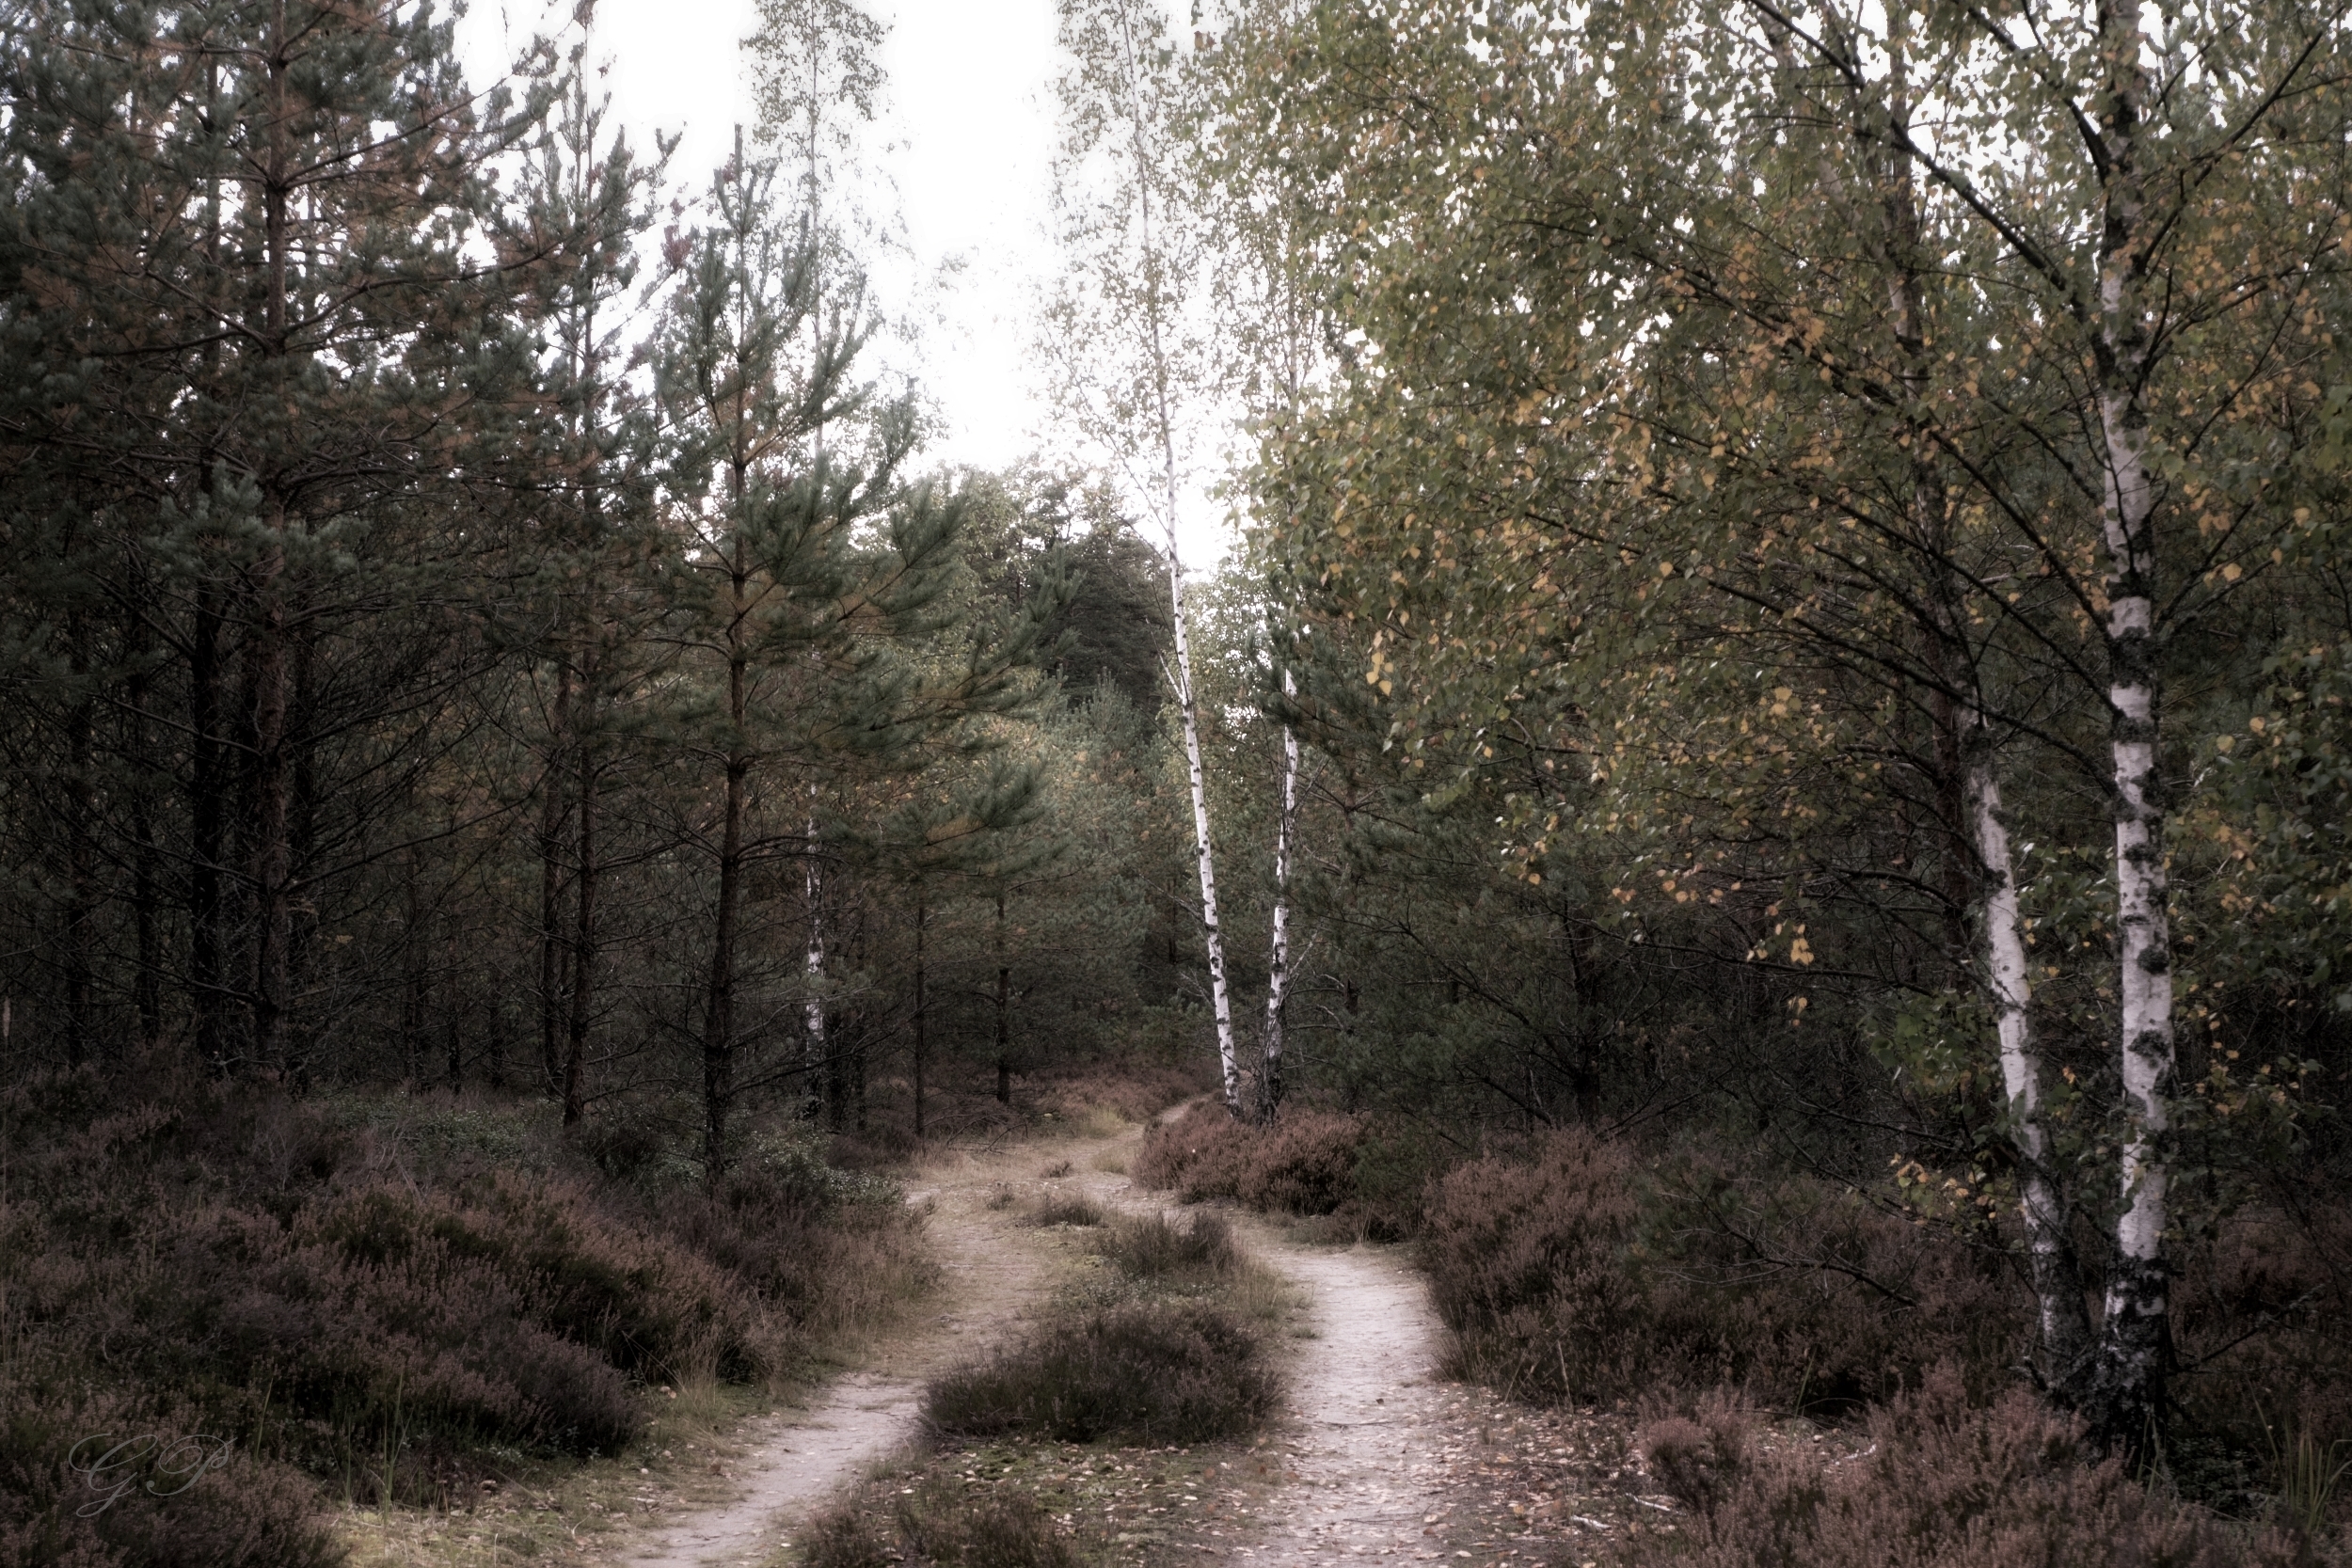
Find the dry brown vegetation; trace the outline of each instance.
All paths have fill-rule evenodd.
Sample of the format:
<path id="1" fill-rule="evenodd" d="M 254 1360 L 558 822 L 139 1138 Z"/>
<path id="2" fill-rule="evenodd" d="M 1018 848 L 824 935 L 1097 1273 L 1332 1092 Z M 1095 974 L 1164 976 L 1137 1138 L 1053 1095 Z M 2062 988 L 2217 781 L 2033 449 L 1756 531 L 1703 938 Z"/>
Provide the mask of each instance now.
<path id="1" fill-rule="evenodd" d="M 1219 1215 L 1201 1213 L 1181 1226 L 1159 1215 L 1112 1217 L 1094 1212 L 1094 1250 L 1116 1269 L 1119 1280 L 1064 1304 L 1015 1341 L 935 1381 L 927 1394 L 926 1417 L 937 1432 L 970 1438 L 1021 1434 L 1065 1442 L 1120 1441 L 1134 1444 L 1193 1444 L 1244 1436 L 1263 1424 L 1279 1403 L 1280 1379 L 1258 1324 L 1249 1321 L 1244 1286 L 1260 1275 Z"/>
<path id="2" fill-rule="evenodd" d="M 833 1172 L 804 1142 L 763 1141 L 713 1190 L 660 1159 L 616 1162 L 612 1148 L 563 1138 L 549 1107 L 435 1098 L 299 1098 L 158 1070 L 103 1079 L 89 1071 L 38 1075 L 9 1091 L 10 1164 L 0 1273 L 7 1311 L 0 1385 L 0 1561 L 153 1566 L 335 1560 L 342 1553 L 316 1521 L 323 1497 L 458 1507 L 544 1465 L 613 1453 L 642 1439 L 666 1386 L 777 1386 L 806 1373 L 851 1323 L 886 1323 L 889 1307 L 921 1291 L 929 1268 L 915 1227 L 886 1185 Z M 180 1493 L 145 1473 L 111 1506 L 92 1511 L 91 1479 L 68 1463 L 77 1439 L 102 1433 L 227 1438 L 224 1462 Z"/>
<path id="3" fill-rule="evenodd" d="M 2030 1301 L 2012 1271 L 1998 1215 L 1953 1224 L 1697 1140 L 1645 1142 L 1566 1129 L 1451 1164 L 1407 1202 L 1383 1192 L 1377 1205 L 1412 1241 L 1452 1341 L 1452 1370 L 1539 1403 L 1653 1411 L 1643 1449 L 1647 1472 L 1604 1478 L 1610 1487 L 1659 1486 L 1712 1524 L 1656 1518 L 1619 1539 L 1643 1543 L 1627 1562 L 1776 1563 L 2118 1563 L 2326 1560 L 2342 1552 L 2345 1497 L 2332 1485 L 2352 1392 L 2352 1225 L 2329 1208 L 2247 1207 L 2183 1248 L 2178 1421 L 2160 1447 L 2129 1474 L 2026 1386 Z M 1303 1112 L 1269 1132 L 1207 1107 L 1150 1135 L 1136 1164 L 1138 1180 L 1285 1213 L 1365 1215 L 1364 1177 L 1427 1159 L 1423 1150 L 1383 1151 L 1381 1130 L 1364 1118 Z M 1843 1422 L 1851 1444 L 1750 1444 L 1769 1411 Z M 2113 1556 L 2080 1555 L 2111 1538 Z"/>
<path id="4" fill-rule="evenodd" d="M 2281 1568 L 2313 1560 L 2309 1543 L 2283 1529 L 2234 1526 L 2136 1483 L 2119 1458 L 2088 1447 L 2079 1422 L 2054 1414 L 2025 1389 L 2011 1388 L 1987 1403 L 1973 1402 L 1956 1368 L 1931 1370 L 1921 1386 L 1871 1410 L 1863 1427 L 1870 1447 L 1844 1463 L 1830 1465 L 1788 1450 L 1750 1455 L 1744 1439 L 1753 1416 L 1720 1396 L 1689 1416 L 1653 1420 L 1639 1440 L 1650 1471 L 1689 1511 L 1681 1528 L 1632 1535 L 1619 1560 L 1630 1568 L 1670 1564 L 1714 1568 L 1786 1563 L 1817 1568 Z"/>

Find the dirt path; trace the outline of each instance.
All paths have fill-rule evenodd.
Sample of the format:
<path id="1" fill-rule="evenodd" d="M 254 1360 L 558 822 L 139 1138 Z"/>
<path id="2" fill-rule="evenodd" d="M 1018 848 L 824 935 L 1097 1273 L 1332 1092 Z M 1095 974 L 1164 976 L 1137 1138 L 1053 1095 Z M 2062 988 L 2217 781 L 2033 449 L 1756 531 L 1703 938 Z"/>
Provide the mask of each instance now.
<path id="1" fill-rule="evenodd" d="M 767 1562 L 811 1507 L 916 1435 L 923 1383 L 948 1363 L 1003 1337 L 1050 1286 L 1054 1260 L 1034 1231 L 1017 1225 L 1015 1211 L 989 1209 L 989 1199 L 1007 1187 L 1034 1189 L 1037 1168 L 1058 1157 L 1051 1145 L 951 1153 L 919 1170 L 909 1184 L 908 1202 L 927 1206 L 945 1276 L 936 1298 L 942 1308 L 876 1351 L 869 1365 L 830 1383 L 807 1408 L 761 1418 L 739 1437 L 753 1453 L 738 1469 L 743 1491 L 732 1503 L 669 1525 L 615 1554 L 613 1560 L 629 1568 L 717 1568 Z M 1073 1146 L 1082 1156 L 1100 1145 Z"/>
<path id="2" fill-rule="evenodd" d="M 1236 1215 L 1260 1256 L 1307 1291 L 1311 1337 L 1300 1340 L 1292 1380 L 1292 1416 L 1278 1435 L 1285 1481 L 1241 1530 L 1216 1529 L 1185 1549 L 1226 1556 L 1251 1568 L 1285 1568 L 1343 1556 L 1474 1560 L 1456 1568 L 1506 1568 L 1572 1541 L 1581 1544 L 1620 1526 L 1615 1494 L 1622 1446 L 1601 1438 L 1591 1420 L 1512 1406 L 1488 1390 L 1439 1380 L 1440 1332 L 1422 1281 L 1395 1247 L 1301 1245 L 1263 1221 Z M 771 1561 L 814 1507 L 918 1434 L 921 1386 L 933 1373 L 1005 1338 L 1055 1284 L 1061 1254 L 1012 1207 L 989 1206 L 1008 1187 L 1024 1196 L 1075 1192 L 1127 1212 L 1173 1212 L 1168 1200 L 1102 1168 L 1107 1151 L 1140 1137 L 1136 1129 L 1118 1137 L 951 1155 L 917 1172 L 908 1200 L 927 1204 L 946 1278 L 938 1298 L 946 1309 L 826 1388 L 807 1409 L 767 1418 L 741 1435 L 753 1456 L 739 1467 L 743 1490 L 733 1502 L 663 1528 L 610 1559 L 629 1568 L 750 1568 Z M 1044 1180 L 1040 1171 L 1067 1159 L 1079 1167 Z"/>
<path id="3" fill-rule="evenodd" d="M 1267 1260 L 1310 1291 L 1316 1338 L 1305 1342 L 1293 1384 L 1295 1493 L 1281 1524 L 1270 1526 L 1254 1555 L 1260 1563 L 1304 1562 L 1322 1553 L 1379 1554 L 1423 1551 L 1425 1521 L 1445 1506 L 1436 1482 L 1453 1413 L 1432 1385 L 1438 1333 L 1421 1280 L 1379 1249 L 1323 1250 L 1260 1241 Z"/>

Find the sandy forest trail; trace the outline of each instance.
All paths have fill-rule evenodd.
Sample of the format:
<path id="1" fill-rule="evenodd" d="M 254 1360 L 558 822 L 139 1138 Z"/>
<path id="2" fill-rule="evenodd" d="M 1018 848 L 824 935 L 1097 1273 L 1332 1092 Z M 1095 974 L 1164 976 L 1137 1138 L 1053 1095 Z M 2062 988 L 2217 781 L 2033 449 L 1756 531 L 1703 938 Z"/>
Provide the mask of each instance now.
<path id="1" fill-rule="evenodd" d="M 739 1470 L 745 1490 L 732 1503 L 669 1525 L 612 1560 L 630 1568 L 709 1568 L 768 1562 L 816 1506 L 917 1434 L 922 1383 L 938 1370 L 1007 1338 L 1025 1312 L 1047 1297 L 1058 1277 L 1057 1258 L 1041 1233 L 1022 1224 L 1019 1210 L 989 1205 L 1001 1193 L 1079 1192 L 1105 1206 L 1137 1213 L 1168 1209 L 1160 1198 L 1101 1168 L 1105 1151 L 1141 1136 L 1133 1129 L 1118 1138 L 950 1155 L 920 1168 L 910 1181 L 909 1200 L 930 1205 L 930 1230 L 947 1275 L 938 1297 L 946 1309 L 818 1394 L 807 1409 L 771 1417 L 746 1436 L 754 1454 Z M 1259 1256 L 1307 1291 L 1311 1335 L 1299 1343 L 1283 1440 L 1291 1485 L 1268 1523 L 1200 1547 L 1258 1565 L 1306 1563 L 1325 1554 L 1438 1558 L 1458 1462 L 1486 1420 L 1490 1397 L 1436 1382 L 1438 1332 L 1422 1283 L 1390 1248 L 1301 1246 L 1263 1223 L 1242 1222 Z M 1038 1167 L 1068 1156 L 1080 1164 L 1059 1180 L 1041 1180 Z"/>
<path id="2" fill-rule="evenodd" d="M 1036 1145 L 1017 1145 L 993 1149 L 954 1151 L 924 1165 L 909 1183 L 908 1202 L 929 1207 L 929 1226 L 944 1273 L 934 1308 L 874 1352 L 867 1365 L 823 1386 L 806 1408 L 764 1418 L 741 1436 L 754 1451 L 738 1468 L 744 1491 L 733 1502 L 667 1526 L 613 1558 L 629 1568 L 680 1568 L 766 1563 L 811 1508 L 915 1435 L 925 1380 L 977 1348 L 1001 1340 L 1050 1286 L 1054 1262 L 1035 1233 L 1023 1230 L 1013 1212 L 989 1209 L 989 1199 L 1007 1187 L 1029 1184 L 1043 1151 Z"/>

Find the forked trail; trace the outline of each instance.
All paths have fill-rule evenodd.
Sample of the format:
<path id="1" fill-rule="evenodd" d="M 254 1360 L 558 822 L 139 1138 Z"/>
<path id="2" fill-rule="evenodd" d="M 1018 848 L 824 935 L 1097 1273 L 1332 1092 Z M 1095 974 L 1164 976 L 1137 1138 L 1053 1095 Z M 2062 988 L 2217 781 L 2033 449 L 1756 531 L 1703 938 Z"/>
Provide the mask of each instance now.
<path id="1" fill-rule="evenodd" d="M 990 1151 L 950 1153 L 922 1168 L 909 1186 L 908 1202 L 930 1207 L 930 1227 L 944 1272 L 935 1310 L 874 1353 L 872 1365 L 836 1379 L 816 1394 L 809 1407 L 765 1418 L 747 1436 L 755 1453 L 739 1466 L 744 1491 L 731 1503 L 667 1526 L 617 1554 L 614 1561 L 634 1568 L 698 1568 L 766 1563 L 816 1505 L 916 1434 L 923 1385 L 939 1370 L 1004 1338 L 1049 1287 L 1052 1264 L 1036 1233 L 1019 1225 L 1013 1212 L 987 1208 L 994 1193 L 1031 1180 L 1041 1152 L 1033 1145 Z"/>
<path id="2" fill-rule="evenodd" d="M 1248 1227 L 1260 1256 L 1308 1291 L 1312 1337 L 1302 1343 L 1293 1380 L 1291 1429 L 1284 1434 L 1296 1484 L 1276 1525 L 1227 1540 L 1225 1550 L 1251 1565 L 1303 1563 L 1329 1554 L 1436 1557 L 1428 1519 L 1443 1508 L 1448 1444 L 1457 1452 L 1461 1416 L 1432 1381 L 1438 1335 L 1422 1282 L 1384 1248 L 1321 1249 L 1291 1243 L 1262 1224 Z M 917 1434 L 922 1384 L 938 1370 L 1004 1338 L 1053 1289 L 1056 1260 L 1041 1234 L 988 1201 L 1005 1188 L 1036 1190 L 1038 1166 L 1051 1152 L 1032 1144 L 989 1153 L 949 1155 L 917 1172 L 908 1200 L 930 1204 L 930 1228 L 946 1272 L 939 1314 L 893 1344 L 872 1366 L 831 1384 L 807 1409 L 765 1418 L 736 1501 L 662 1528 L 613 1559 L 630 1568 L 733 1568 L 768 1563 L 819 1503 Z M 1121 1177 L 1083 1169 L 1062 1183 L 1113 1208 L 1146 1212 L 1162 1205 Z M 1098 1143 L 1065 1146 L 1081 1161 L 1102 1150 Z"/>

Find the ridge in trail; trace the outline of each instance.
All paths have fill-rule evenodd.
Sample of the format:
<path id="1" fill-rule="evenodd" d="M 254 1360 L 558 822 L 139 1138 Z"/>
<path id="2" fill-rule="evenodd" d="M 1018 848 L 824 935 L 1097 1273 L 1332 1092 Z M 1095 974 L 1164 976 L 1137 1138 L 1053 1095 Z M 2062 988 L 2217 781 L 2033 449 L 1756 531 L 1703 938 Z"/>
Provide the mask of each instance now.
<path id="1" fill-rule="evenodd" d="M 729 1504 L 661 1526 L 652 1536 L 619 1549 L 612 1560 L 628 1568 L 737 1568 L 766 1563 L 816 1506 L 917 1434 L 924 1382 L 949 1363 L 1005 1338 L 1047 1288 L 1054 1265 L 1032 1233 L 1024 1234 L 1011 1214 L 987 1210 L 987 1198 L 1006 1182 L 1030 1183 L 1028 1168 L 1044 1152 L 1037 1146 L 1016 1145 L 993 1154 L 953 1156 L 923 1170 L 906 1201 L 931 1203 L 930 1227 L 944 1276 L 930 1307 L 873 1353 L 869 1366 L 837 1378 L 815 1392 L 808 1407 L 761 1418 L 744 1436 L 754 1452 L 742 1463 L 743 1493 Z"/>

